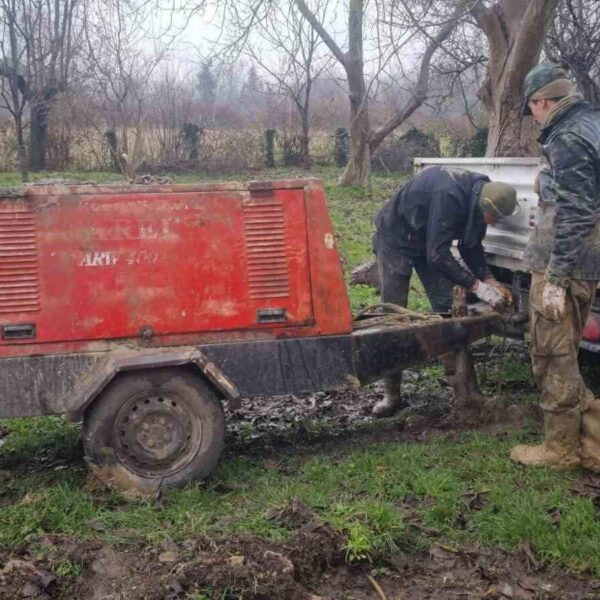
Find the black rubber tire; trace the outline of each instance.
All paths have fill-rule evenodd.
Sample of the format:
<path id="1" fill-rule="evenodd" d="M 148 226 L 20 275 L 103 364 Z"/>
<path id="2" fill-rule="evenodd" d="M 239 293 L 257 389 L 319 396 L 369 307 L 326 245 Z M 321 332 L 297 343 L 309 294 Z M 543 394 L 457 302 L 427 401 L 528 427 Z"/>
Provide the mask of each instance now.
<path id="1" fill-rule="evenodd" d="M 86 456 L 95 465 L 112 467 L 118 465 L 121 476 L 124 471 L 130 479 L 133 487 L 155 489 L 160 486 L 181 487 L 192 481 L 206 477 L 215 467 L 223 447 L 225 432 L 225 419 L 222 403 L 211 388 L 200 375 L 187 368 L 155 368 L 118 375 L 85 412 L 83 427 L 83 443 Z M 120 440 L 113 437 L 119 435 L 115 428 L 125 407 L 144 394 L 150 394 L 181 399 L 180 406 L 185 405 L 186 409 L 178 408 L 200 433 L 194 436 L 193 448 L 187 450 L 187 454 L 181 458 L 184 462 L 178 465 L 176 460 L 169 468 L 159 467 L 151 472 L 141 472 L 119 456 Z"/>

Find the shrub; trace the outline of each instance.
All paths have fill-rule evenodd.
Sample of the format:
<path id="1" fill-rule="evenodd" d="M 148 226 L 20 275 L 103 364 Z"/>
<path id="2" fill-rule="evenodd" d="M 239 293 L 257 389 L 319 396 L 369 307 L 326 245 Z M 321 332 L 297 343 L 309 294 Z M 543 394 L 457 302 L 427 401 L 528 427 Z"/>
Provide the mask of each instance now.
<path id="1" fill-rule="evenodd" d="M 401 136 L 388 136 L 376 151 L 372 157 L 372 168 L 377 171 L 410 171 L 413 166 L 413 159 L 416 157 L 440 157 L 440 149 L 439 144 L 435 137 L 416 128 L 411 128 L 408 132 Z"/>
<path id="2" fill-rule="evenodd" d="M 204 129 L 193 123 L 185 123 L 182 128 L 181 133 L 185 157 L 186 159 L 197 160 L 199 156 L 200 148 L 201 143 L 204 131 Z"/>

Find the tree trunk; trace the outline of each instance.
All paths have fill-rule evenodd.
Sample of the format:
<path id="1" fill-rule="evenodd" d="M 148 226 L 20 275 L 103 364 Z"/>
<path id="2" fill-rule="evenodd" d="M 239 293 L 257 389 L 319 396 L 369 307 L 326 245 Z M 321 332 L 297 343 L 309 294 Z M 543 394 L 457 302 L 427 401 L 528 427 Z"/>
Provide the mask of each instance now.
<path id="1" fill-rule="evenodd" d="M 366 95 L 358 100 L 351 95 L 350 102 L 351 109 L 350 116 L 351 120 L 350 133 L 350 156 L 344 172 L 340 178 L 339 183 L 342 186 L 367 185 L 370 173 L 370 163 L 371 157 L 369 144 L 370 142 L 370 125 Z"/>
<path id="2" fill-rule="evenodd" d="M 589 72 L 583 70 L 580 72 L 572 68 L 574 72 L 578 85 L 584 98 L 595 107 L 600 107 L 600 88 L 596 82 L 590 77 Z"/>
<path id="3" fill-rule="evenodd" d="M 307 109 L 301 112 L 301 131 L 299 165 L 305 169 L 310 169 L 310 161 L 309 144 L 310 140 L 309 125 L 309 118 Z"/>
<path id="4" fill-rule="evenodd" d="M 349 0 L 349 27 L 348 52 L 343 63 L 347 76 L 350 105 L 350 154 L 348 163 L 339 181 L 339 185 L 346 186 L 358 185 L 367 186 L 370 173 L 370 163 L 371 157 L 369 148 L 371 132 L 368 108 L 368 100 L 366 84 L 364 74 L 363 51 L 363 34 L 364 0 Z"/>
<path id="5" fill-rule="evenodd" d="M 539 154 L 539 148 L 536 140 L 537 136 L 537 129 L 531 117 L 522 118 L 523 94 L 522 84 L 506 81 L 510 78 L 503 72 L 496 81 L 495 90 L 489 96 L 487 90 L 479 92 L 479 96 L 487 110 L 489 122 L 486 156 L 530 156 Z"/>
<path id="6" fill-rule="evenodd" d="M 547 32 L 559 0 L 501 0 L 489 9 L 479 2 L 472 11 L 488 40 L 490 57 L 486 78 L 478 94 L 488 114 L 489 128 L 486 156 L 525 156 L 539 154 L 539 150 L 535 141 L 536 133 L 531 117 L 522 119 L 521 112 L 523 100 L 523 84 L 526 73 L 538 62 Z"/>

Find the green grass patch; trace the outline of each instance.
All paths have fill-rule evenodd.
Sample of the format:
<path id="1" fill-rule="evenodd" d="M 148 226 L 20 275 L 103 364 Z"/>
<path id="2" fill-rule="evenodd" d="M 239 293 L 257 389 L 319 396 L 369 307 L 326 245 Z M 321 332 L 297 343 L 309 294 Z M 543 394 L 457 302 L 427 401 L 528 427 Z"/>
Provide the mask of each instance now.
<path id="1" fill-rule="evenodd" d="M 238 458 L 222 463 L 206 486 L 167 491 L 164 509 L 158 511 L 150 500 L 129 504 L 116 494 L 86 490 L 83 470 L 62 470 L 49 482 L 47 473 L 30 473 L 18 478 L 22 499 L 0 507 L 0 546 L 13 550 L 27 544 L 43 533 L 60 533 L 83 537 L 99 537 L 108 542 L 124 544 L 142 541 L 158 545 L 167 537 L 177 541 L 202 534 L 218 536 L 244 532 L 282 540 L 291 532 L 267 519 L 267 510 L 281 505 L 296 496 L 347 536 L 346 552 L 348 560 L 378 560 L 402 549 L 408 552 L 431 542 L 424 534 L 410 524 L 416 521 L 440 532 L 450 543 L 479 542 L 513 551 L 528 540 L 538 555 L 547 561 L 600 574 L 600 521 L 592 501 L 572 495 L 568 490 L 576 474 L 557 473 L 546 469 L 525 469 L 514 465 L 508 458 L 508 451 L 524 434 L 501 437 L 468 433 L 459 440 L 434 439 L 424 444 L 383 443 L 306 459 L 283 458 L 285 470 L 268 469 L 260 459 Z M 477 493 L 482 504 L 473 511 L 467 499 Z"/>

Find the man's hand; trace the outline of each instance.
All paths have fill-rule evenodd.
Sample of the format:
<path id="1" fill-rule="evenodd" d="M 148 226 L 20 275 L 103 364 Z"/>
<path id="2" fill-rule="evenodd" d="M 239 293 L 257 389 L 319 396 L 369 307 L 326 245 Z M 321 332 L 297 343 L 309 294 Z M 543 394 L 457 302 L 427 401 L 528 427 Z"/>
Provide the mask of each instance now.
<path id="1" fill-rule="evenodd" d="M 542 293 L 542 313 L 545 318 L 551 321 L 562 321 L 566 315 L 566 289 L 550 283 L 546 283 Z"/>
<path id="2" fill-rule="evenodd" d="M 505 296 L 498 290 L 496 286 L 490 284 L 479 280 L 477 280 L 470 291 L 476 295 L 478 299 L 490 305 L 495 310 L 501 310 L 505 304 Z"/>
<path id="3" fill-rule="evenodd" d="M 513 302 L 513 297 L 512 292 L 509 288 L 502 284 L 494 278 L 489 278 L 484 280 L 484 283 L 494 286 L 502 295 L 504 299 L 506 306 L 511 306 Z"/>

